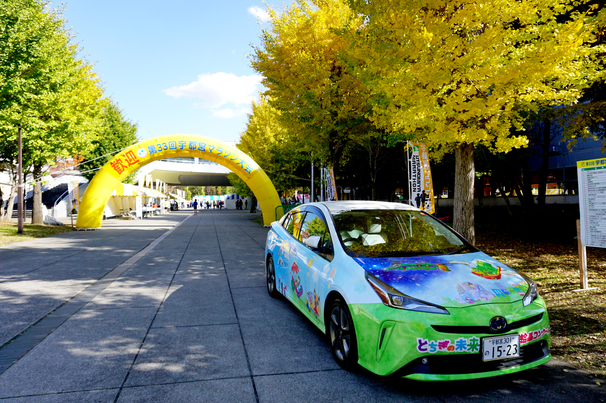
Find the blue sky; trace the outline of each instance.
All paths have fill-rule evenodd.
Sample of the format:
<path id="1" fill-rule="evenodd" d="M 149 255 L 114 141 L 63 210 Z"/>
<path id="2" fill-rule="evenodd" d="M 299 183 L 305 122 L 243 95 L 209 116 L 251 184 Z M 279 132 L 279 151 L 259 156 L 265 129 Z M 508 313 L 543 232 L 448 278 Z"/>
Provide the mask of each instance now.
<path id="1" fill-rule="evenodd" d="M 102 80 L 106 94 L 118 104 L 127 119 L 138 125 L 138 135 L 141 140 L 168 134 L 198 134 L 229 142 L 236 142 L 245 128 L 252 99 L 256 98 L 261 90 L 260 78 L 250 66 L 249 56 L 252 52 L 252 44 L 257 45 L 263 28 L 267 28 L 265 6 L 261 0 L 230 0 L 226 1 L 188 0 L 159 1 L 153 0 L 71 0 L 64 3 L 64 16 L 82 50 L 80 54 L 95 65 L 95 70 Z"/>

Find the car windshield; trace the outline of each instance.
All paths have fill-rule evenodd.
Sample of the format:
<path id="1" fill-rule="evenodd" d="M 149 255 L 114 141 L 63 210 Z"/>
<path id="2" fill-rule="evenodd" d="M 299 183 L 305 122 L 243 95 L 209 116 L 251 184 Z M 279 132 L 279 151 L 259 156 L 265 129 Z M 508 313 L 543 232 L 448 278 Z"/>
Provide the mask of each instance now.
<path id="1" fill-rule="evenodd" d="M 421 211 L 407 210 L 357 210 L 340 212 L 333 216 L 337 231 L 347 253 L 352 256 L 367 257 L 412 256 L 461 253 L 476 251 L 473 247 L 459 237 L 445 225 Z"/>

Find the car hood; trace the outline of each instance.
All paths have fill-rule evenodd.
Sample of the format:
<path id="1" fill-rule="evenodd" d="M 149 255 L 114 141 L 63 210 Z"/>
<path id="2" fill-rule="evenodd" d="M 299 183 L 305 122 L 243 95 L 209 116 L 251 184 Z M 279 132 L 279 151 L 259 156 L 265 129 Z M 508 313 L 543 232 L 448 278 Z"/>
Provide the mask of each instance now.
<path id="1" fill-rule="evenodd" d="M 352 258 L 366 271 L 401 292 L 411 297 L 445 307 L 460 307 L 490 303 L 508 303 L 521 300 L 528 289 L 528 282 L 518 273 L 500 262 L 481 252 L 467 254 L 397 258 Z"/>

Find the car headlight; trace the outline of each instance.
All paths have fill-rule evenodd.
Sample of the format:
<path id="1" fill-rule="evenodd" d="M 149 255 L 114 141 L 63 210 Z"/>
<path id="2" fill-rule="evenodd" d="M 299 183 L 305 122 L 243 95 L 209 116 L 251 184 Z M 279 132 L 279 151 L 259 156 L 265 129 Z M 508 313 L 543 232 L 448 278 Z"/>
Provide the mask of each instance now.
<path id="1" fill-rule="evenodd" d="M 444 314 L 449 315 L 449 312 L 445 308 L 412 298 L 402 293 L 375 277 L 366 272 L 365 275 L 366 279 L 385 305 L 394 308 L 413 311 L 431 313 Z"/>
<path id="2" fill-rule="evenodd" d="M 529 287 L 523 299 L 523 306 L 527 306 L 531 304 L 534 300 L 536 300 L 538 296 L 538 292 L 536 283 L 532 280 L 525 277 L 524 277 L 527 282 L 528 282 L 529 286 Z"/>

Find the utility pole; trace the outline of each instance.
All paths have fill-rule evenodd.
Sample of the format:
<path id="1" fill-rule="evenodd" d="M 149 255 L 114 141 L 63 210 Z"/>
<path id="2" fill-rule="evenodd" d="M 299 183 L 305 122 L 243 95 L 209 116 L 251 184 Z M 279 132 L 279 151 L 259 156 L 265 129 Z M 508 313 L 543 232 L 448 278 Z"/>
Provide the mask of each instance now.
<path id="1" fill-rule="evenodd" d="M 18 192 L 18 233 L 23 234 L 24 221 L 23 217 L 24 207 L 23 187 L 22 166 L 22 130 L 21 125 L 19 125 L 18 134 Z"/>

